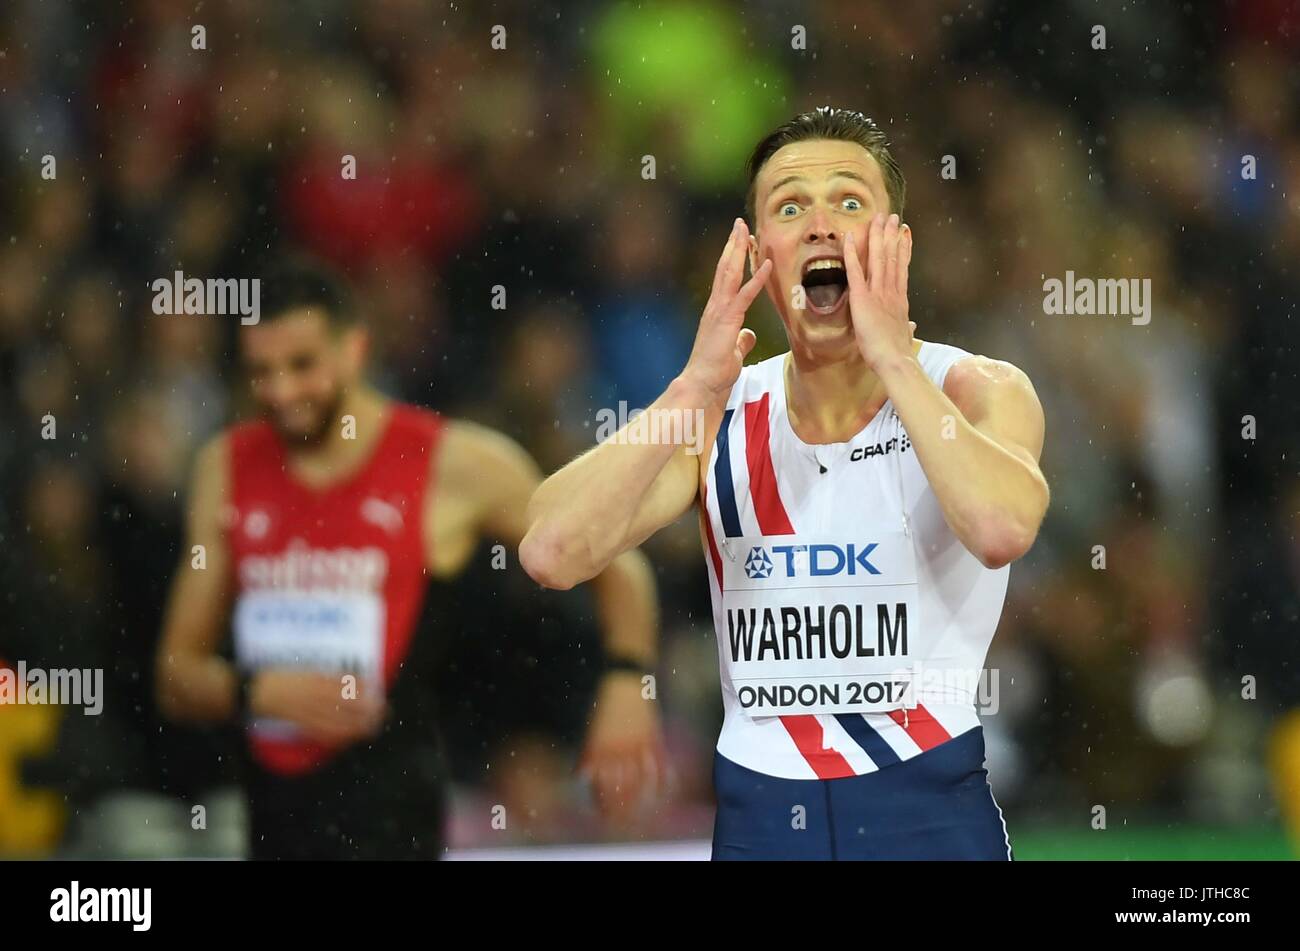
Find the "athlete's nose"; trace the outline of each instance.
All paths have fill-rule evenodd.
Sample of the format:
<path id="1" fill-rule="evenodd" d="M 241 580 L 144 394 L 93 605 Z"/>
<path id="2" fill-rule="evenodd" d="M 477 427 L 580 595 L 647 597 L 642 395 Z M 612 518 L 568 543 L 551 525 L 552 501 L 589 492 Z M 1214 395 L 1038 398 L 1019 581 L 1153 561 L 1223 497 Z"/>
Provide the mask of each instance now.
<path id="1" fill-rule="evenodd" d="M 805 234 L 805 242 L 812 244 L 836 243 L 839 239 L 840 235 L 835 228 L 832 217 L 825 208 L 817 207 L 809 218 L 808 228 Z"/>
<path id="2" fill-rule="evenodd" d="M 273 374 L 267 379 L 263 391 L 268 402 L 274 407 L 278 409 L 296 402 L 298 395 L 298 387 L 296 382 L 289 373 L 279 372 Z"/>

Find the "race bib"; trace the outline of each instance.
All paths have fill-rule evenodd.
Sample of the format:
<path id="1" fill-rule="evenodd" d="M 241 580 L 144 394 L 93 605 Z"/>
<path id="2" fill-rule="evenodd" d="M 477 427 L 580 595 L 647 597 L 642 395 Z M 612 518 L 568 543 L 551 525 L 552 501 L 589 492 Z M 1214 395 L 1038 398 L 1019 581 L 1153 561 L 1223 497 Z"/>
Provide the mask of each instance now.
<path id="1" fill-rule="evenodd" d="M 240 597 L 234 617 L 234 644 L 238 667 L 250 672 L 267 668 L 290 668 L 338 675 L 353 674 L 360 681 L 382 683 L 385 614 L 383 600 L 376 594 L 361 592 L 305 591 L 268 590 L 246 592 Z M 255 731 L 279 739 L 290 739 L 298 735 L 297 729 L 284 721 L 262 718 L 250 724 Z"/>
<path id="2" fill-rule="evenodd" d="M 873 531 L 856 538 L 816 540 L 786 536 L 750 536 L 728 539 L 734 559 L 724 558 L 722 654 L 742 708 L 751 718 L 795 714 L 880 712 L 916 707 L 914 660 L 920 648 L 916 626 L 919 620 L 915 556 L 911 539 L 901 531 Z"/>

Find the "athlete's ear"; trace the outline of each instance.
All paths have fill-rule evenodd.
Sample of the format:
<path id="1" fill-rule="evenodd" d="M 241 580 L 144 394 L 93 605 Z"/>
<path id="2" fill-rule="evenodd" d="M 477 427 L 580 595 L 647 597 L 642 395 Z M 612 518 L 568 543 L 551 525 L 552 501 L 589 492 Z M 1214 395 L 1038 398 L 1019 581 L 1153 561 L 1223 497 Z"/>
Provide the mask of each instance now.
<path id="1" fill-rule="evenodd" d="M 758 244 L 756 236 L 751 232 L 749 239 L 749 252 L 748 256 L 749 260 L 751 277 L 756 272 L 759 264 L 757 255 L 758 253 Z"/>

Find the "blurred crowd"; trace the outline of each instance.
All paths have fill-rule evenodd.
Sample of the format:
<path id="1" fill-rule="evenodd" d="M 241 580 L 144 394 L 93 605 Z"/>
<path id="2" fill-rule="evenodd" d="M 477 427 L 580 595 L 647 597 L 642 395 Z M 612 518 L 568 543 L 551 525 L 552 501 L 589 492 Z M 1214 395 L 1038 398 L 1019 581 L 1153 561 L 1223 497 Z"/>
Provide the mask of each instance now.
<path id="1" fill-rule="evenodd" d="M 918 336 L 1013 362 L 1030 374 L 1046 411 L 1051 510 L 1033 552 L 1013 567 L 1007 604 L 990 659 L 997 707 L 985 718 L 994 788 L 1010 821 L 1086 826 L 1099 803 L 1111 822 L 1250 823 L 1277 819 L 1266 742 L 1275 719 L 1300 704 L 1300 329 L 1300 14 L 1284 0 L 1203 5 L 971 0 L 908 4 L 841 2 L 444 3 L 433 0 L 314 0 L 304 3 L 8 0 L 0 17 L 0 659 L 106 670 L 105 714 L 0 707 L 0 854 L 232 854 L 238 838 L 185 838 L 193 803 L 207 803 L 210 826 L 238 825 L 232 734 L 175 728 L 158 717 L 150 687 L 164 591 L 180 554 L 185 486 L 196 447 L 247 410 L 236 358 L 236 318 L 153 315 L 149 282 L 170 275 L 238 277 L 269 248 L 306 249 L 347 274 L 373 333 L 373 377 L 387 393 L 508 432 L 549 472 L 592 444 L 599 409 L 646 406 L 685 362 L 720 247 L 743 204 L 743 163 L 755 141 L 786 117 L 824 103 L 859 108 L 883 124 L 909 182 L 906 215 L 917 240 L 910 291 Z M 428 673 L 457 787 L 453 845 L 708 835 L 710 753 L 722 713 L 698 525 L 689 517 L 646 546 L 659 575 L 663 621 L 659 695 L 677 780 L 670 798 L 629 828 L 601 827 L 573 770 L 595 680 L 596 638 L 589 595 L 542 593 L 516 566 L 493 572 L 485 549 L 466 577 L 436 600 L 418 635 L 437 647 Z M 1044 314 L 1043 280 L 1078 276 L 1151 279 L 1152 320 Z M 752 311 L 759 359 L 786 349 L 780 322 L 766 301 Z M 503 834 L 489 824 L 495 802 L 524 818 Z M 345 155 L 356 158 L 355 181 L 339 174 Z"/>

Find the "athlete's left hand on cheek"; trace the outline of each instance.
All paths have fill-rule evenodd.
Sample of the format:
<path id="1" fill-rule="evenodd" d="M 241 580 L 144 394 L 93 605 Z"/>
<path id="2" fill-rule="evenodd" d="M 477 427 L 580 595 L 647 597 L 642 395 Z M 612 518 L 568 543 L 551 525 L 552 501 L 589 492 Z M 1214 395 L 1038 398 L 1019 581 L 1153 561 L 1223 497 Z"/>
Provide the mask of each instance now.
<path id="1" fill-rule="evenodd" d="M 908 273 L 912 249 L 912 234 L 909 226 L 901 224 L 897 215 L 876 214 L 868 231 L 867 268 L 864 274 L 856 243 L 851 232 L 846 233 L 844 240 L 845 267 L 849 285 L 849 305 L 857 342 L 864 359 L 873 370 L 890 358 L 912 356 L 915 324 L 908 319 L 909 308 L 907 296 Z"/>
<path id="2" fill-rule="evenodd" d="M 590 779 L 597 806 L 607 819 L 624 821 L 633 819 L 642 804 L 658 797 L 667 787 L 667 761 L 656 700 L 644 698 L 641 679 L 625 672 L 604 676 L 599 686 L 593 714 L 579 768 Z"/>

